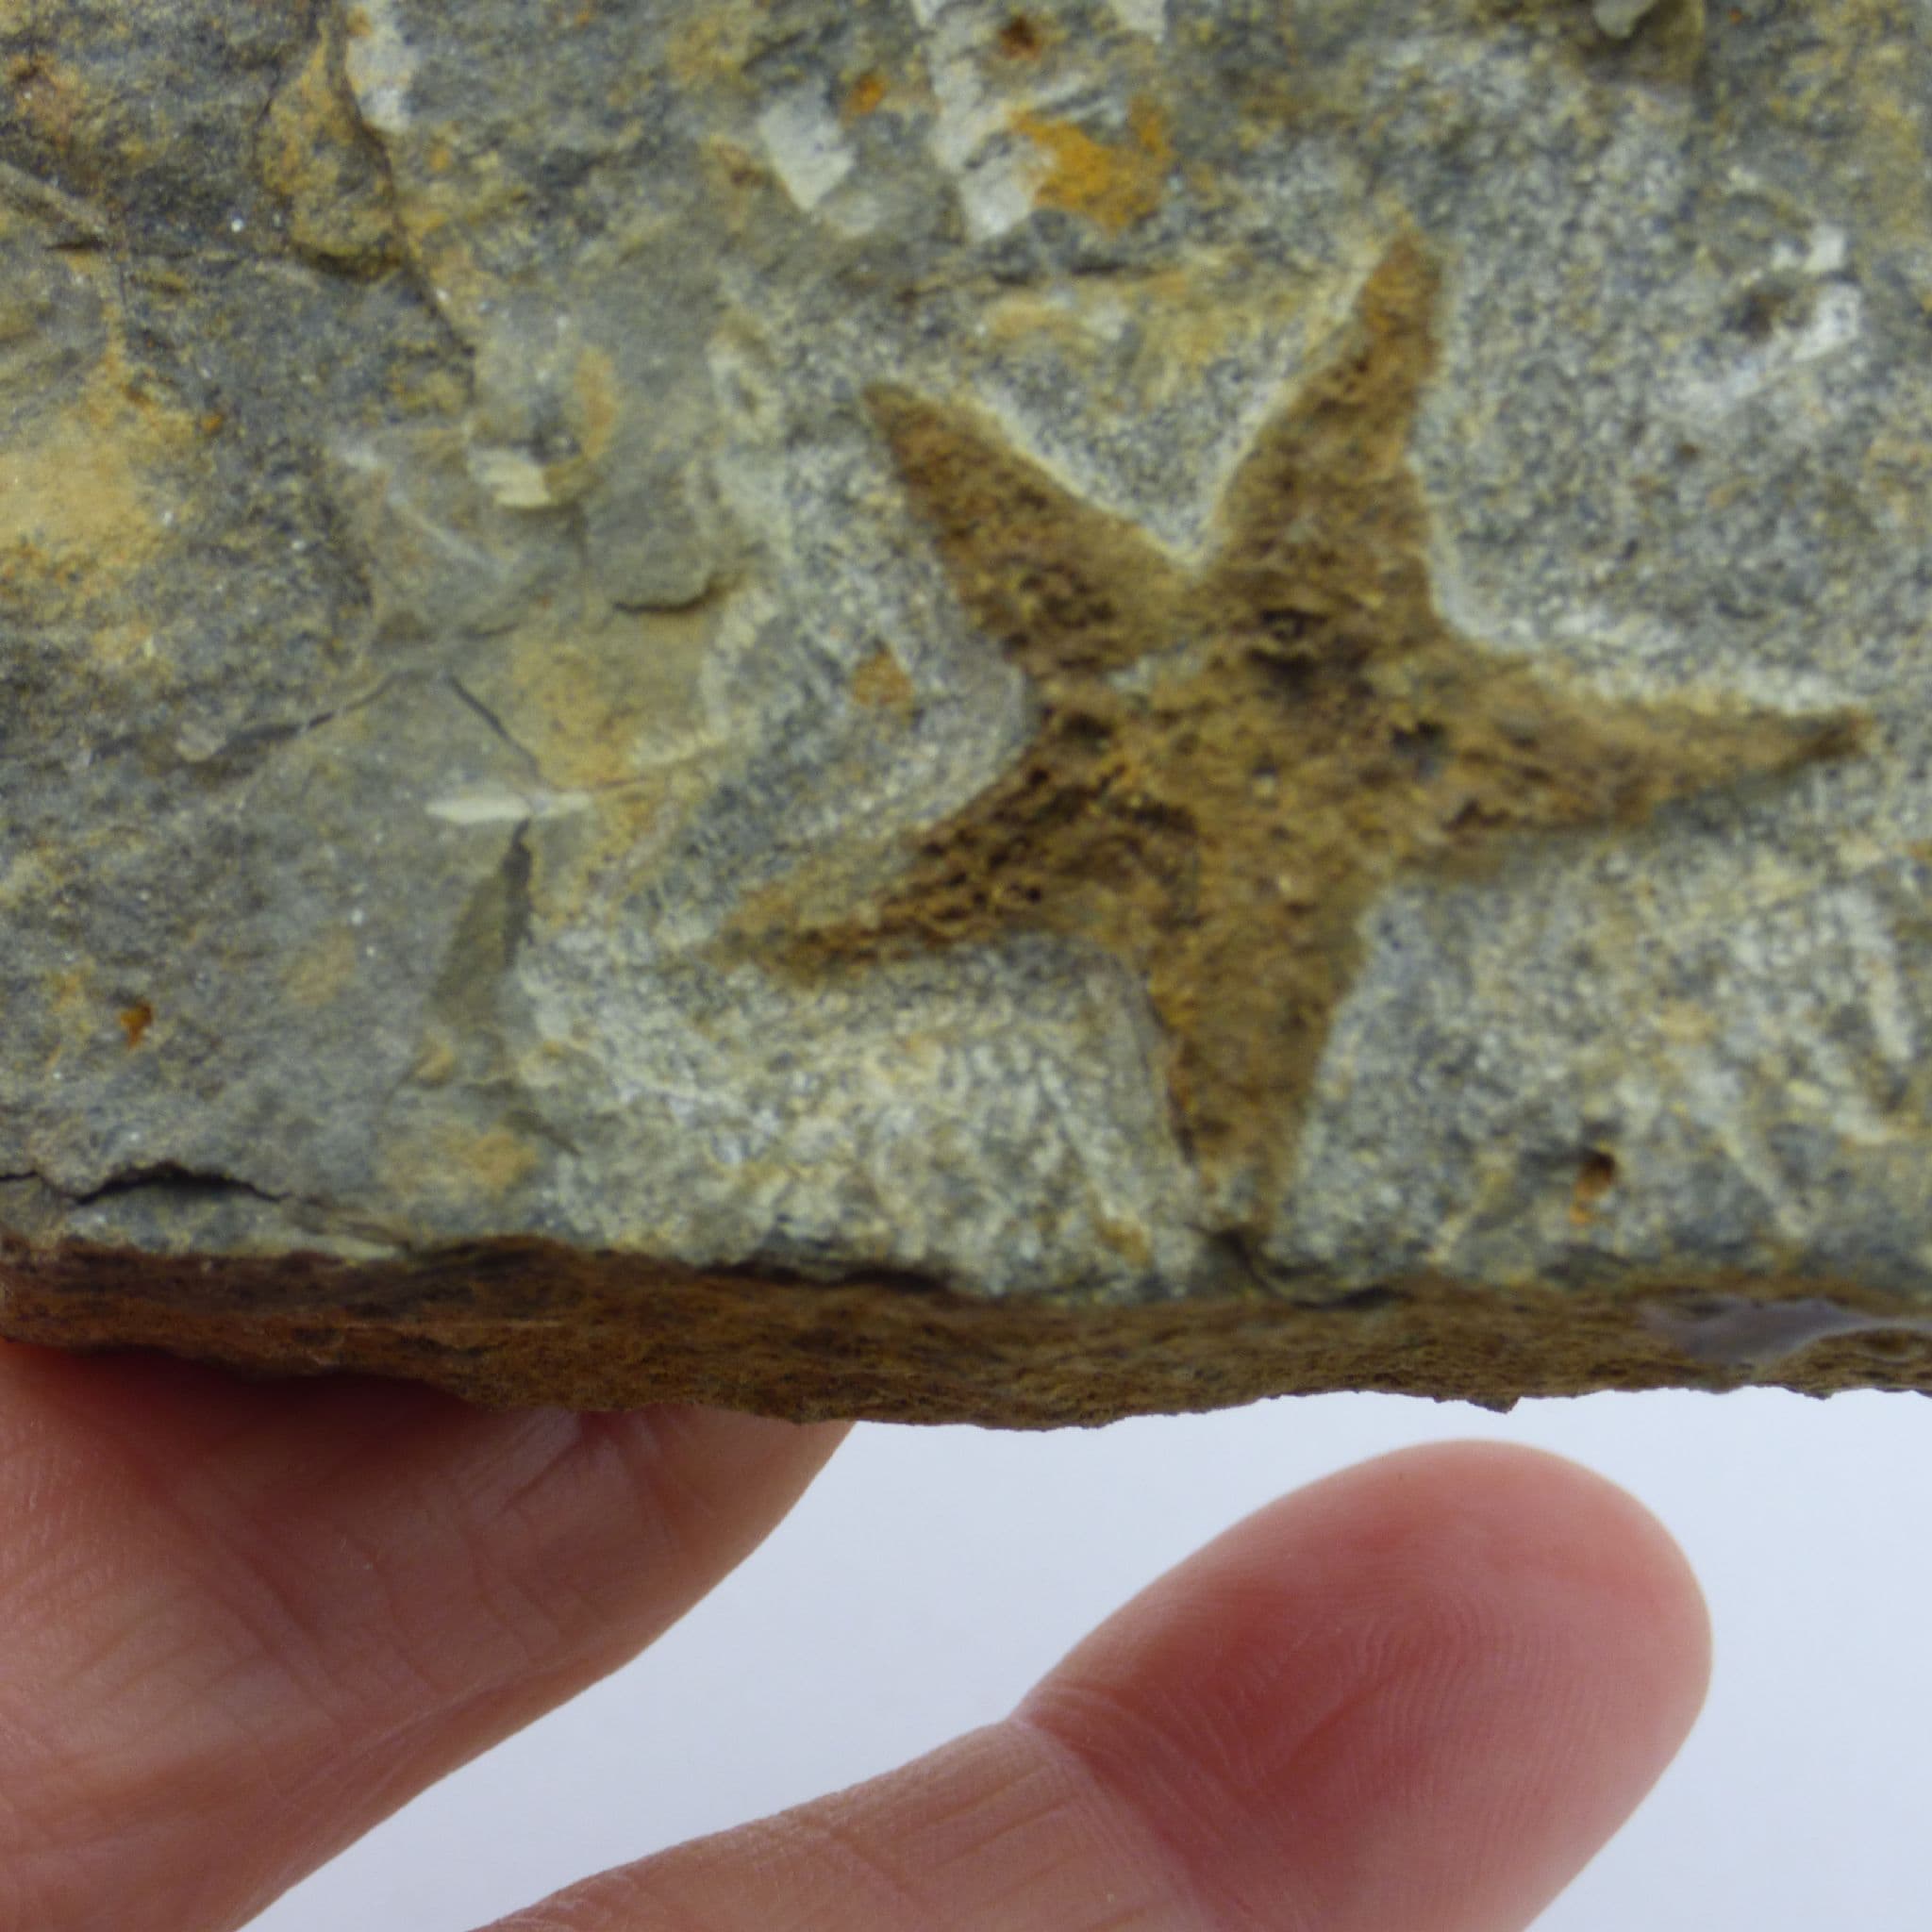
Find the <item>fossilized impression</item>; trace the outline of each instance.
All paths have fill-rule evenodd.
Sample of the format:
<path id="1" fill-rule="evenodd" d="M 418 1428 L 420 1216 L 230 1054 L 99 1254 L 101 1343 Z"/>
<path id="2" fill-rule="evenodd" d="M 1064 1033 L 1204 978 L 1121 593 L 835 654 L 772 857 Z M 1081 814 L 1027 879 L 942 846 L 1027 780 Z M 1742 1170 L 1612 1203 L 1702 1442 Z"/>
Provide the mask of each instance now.
<path id="1" fill-rule="evenodd" d="M 1341 1386 L 1478 1397 L 1655 1383 L 1928 1386 L 1932 993 L 1932 40 L 1905 0 L 1718 11 L 1690 0 L 1250 7 L 1232 0 L 622 0 L 582 8 L 402 0 L 152 0 L 139 14 L 47 0 L 0 13 L 0 1331 L 80 1345 L 145 1342 L 270 1369 L 367 1366 L 506 1401 L 719 1400 L 780 1412 L 1042 1424 Z"/>
<path id="2" fill-rule="evenodd" d="M 1330 360 L 1268 423 L 1224 495 L 1213 556 L 1191 571 L 1120 519 L 1091 508 L 961 411 L 892 389 L 874 391 L 870 408 L 971 616 L 1029 673 L 1042 717 L 1024 759 L 964 810 L 921 837 L 909 872 L 882 900 L 828 920 L 808 874 L 756 898 L 736 925 L 806 972 L 853 964 L 897 948 L 970 945 L 1013 930 L 1040 929 L 1102 945 L 1143 976 L 1170 1039 L 1174 1104 L 1191 1154 L 1219 1175 L 1258 1163 L 1276 1180 L 1333 1015 L 1361 959 L 1356 926 L 1365 906 L 1405 864 L 1474 872 L 1502 838 L 1571 826 L 1633 824 L 1679 795 L 1855 753 L 1869 724 L 1855 709 L 1810 717 L 1750 710 L 1724 699 L 1614 704 L 1483 649 L 1444 623 L 1430 593 L 1425 514 L 1407 464 L 1408 424 L 1433 366 L 1438 273 L 1412 237 L 1384 257 Z"/>

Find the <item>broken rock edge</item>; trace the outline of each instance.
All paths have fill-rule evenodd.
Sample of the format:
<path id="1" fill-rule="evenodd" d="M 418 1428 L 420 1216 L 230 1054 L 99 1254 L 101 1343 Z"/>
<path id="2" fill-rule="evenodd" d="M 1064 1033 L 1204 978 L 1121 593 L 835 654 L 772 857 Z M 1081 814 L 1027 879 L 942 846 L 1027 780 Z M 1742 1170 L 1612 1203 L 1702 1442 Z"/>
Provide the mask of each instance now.
<path id="1" fill-rule="evenodd" d="M 662 1402 L 705 1404 L 798 1422 L 841 1419 L 1031 1428 L 1099 1424 L 1135 1414 L 1209 1411 L 1287 1393 L 1393 1391 L 1507 1409 L 1521 1398 L 1623 1389 L 1779 1387 L 1818 1396 L 1854 1388 L 1932 1391 L 1932 1338 L 1920 1305 L 1845 1280 L 1765 1274 L 1742 1269 L 1632 1271 L 1614 1285 L 1473 1284 L 1424 1270 L 1396 1275 L 1324 1306 L 1256 1293 L 1128 1307 L 1082 1306 L 1063 1294 L 980 1300 L 919 1275 L 872 1271 L 826 1281 L 768 1268 L 707 1268 L 523 1236 L 448 1242 L 398 1258 L 354 1261 L 308 1250 L 280 1256 L 163 1255 L 77 1241 L 41 1244 L 0 1229 L 0 1338 L 69 1349 L 149 1348 L 269 1376 L 350 1370 L 425 1382 L 485 1407 L 618 1409 Z M 1716 1360 L 1683 1341 L 1714 1308 L 1793 1305 L 1780 1354 Z M 1826 1306 L 1861 1321 L 1855 1332 L 1815 1331 L 1810 1312 Z"/>

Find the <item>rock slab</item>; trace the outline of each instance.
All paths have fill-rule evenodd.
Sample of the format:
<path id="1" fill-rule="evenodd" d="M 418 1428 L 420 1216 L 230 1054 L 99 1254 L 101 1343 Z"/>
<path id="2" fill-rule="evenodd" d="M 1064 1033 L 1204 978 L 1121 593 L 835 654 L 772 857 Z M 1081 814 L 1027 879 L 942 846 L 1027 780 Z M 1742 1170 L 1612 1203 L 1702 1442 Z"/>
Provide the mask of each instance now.
<path id="1" fill-rule="evenodd" d="M 1479 1399 L 1660 1385 L 1932 1388 L 1932 17 L 1914 0 L 1707 9 L 1697 0 L 161 0 L 0 5 L 0 1334 L 79 1347 L 154 1345 L 269 1373 L 346 1366 L 423 1377 L 492 1404 L 709 1401 L 773 1413 L 1041 1426 L 1343 1387 Z"/>

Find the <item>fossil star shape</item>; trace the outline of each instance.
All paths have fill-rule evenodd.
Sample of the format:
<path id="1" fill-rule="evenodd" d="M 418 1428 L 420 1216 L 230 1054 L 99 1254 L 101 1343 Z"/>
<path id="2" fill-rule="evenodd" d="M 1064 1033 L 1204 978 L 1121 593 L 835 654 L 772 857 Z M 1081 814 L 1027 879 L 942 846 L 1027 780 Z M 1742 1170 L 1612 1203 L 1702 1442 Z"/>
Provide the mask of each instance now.
<path id="1" fill-rule="evenodd" d="M 1426 507 L 1408 458 L 1411 423 L 1436 363 L 1437 270 L 1417 239 L 1391 246 L 1325 355 L 1255 439 L 1224 492 L 1207 560 L 1191 569 L 1131 523 L 1082 500 L 972 409 L 881 387 L 869 407 L 965 611 L 1028 675 L 1037 703 L 1038 729 L 1011 767 L 953 816 L 916 834 L 898 877 L 865 901 L 826 910 L 824 875 L 782 882 L 745 906 L 738 930 L 794 971 L 823 974 L 908 950 L 983 944 L 1024 930 L 1102 946 L 1141 976 L 1168 1040 L 1170 1093 L 1182 1139 L 1211 1181 L 1244 1180 L 1251 1194 L 1285 1170 L 1333 1017 L 1361 965 L 1363 909 L 1406 867 L 1478 874 L 1524 835 L 1639 824 L 1667 800 L 1854 752 L 1869 722 L 1854 711 L 1793 717 L 1714 698 L 1621 703 L 1557 671 L 1487 649 L 1445 622 L 1431 592 Z"/>

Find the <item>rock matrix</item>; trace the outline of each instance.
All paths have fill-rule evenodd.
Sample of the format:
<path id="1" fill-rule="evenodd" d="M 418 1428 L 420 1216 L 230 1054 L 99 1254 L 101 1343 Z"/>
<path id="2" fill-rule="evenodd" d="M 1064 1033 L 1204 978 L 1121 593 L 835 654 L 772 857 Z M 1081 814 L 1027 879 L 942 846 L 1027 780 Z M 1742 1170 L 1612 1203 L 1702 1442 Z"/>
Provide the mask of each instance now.
<path id="1" fill-rule="evenodd" d="M 1690 0 L 0 0 L 0 1334 L 80 1347 L 149 1344 L 266 1372 L 373 1368 L 503 1404 L 701 1400 L 776 1413 L 1040 1426 L 1346 1387 L 1480 1399 L 1648 1386 L 1932 1387 L 1932 21 L 1908 0 L 1711 8 Z"/>

